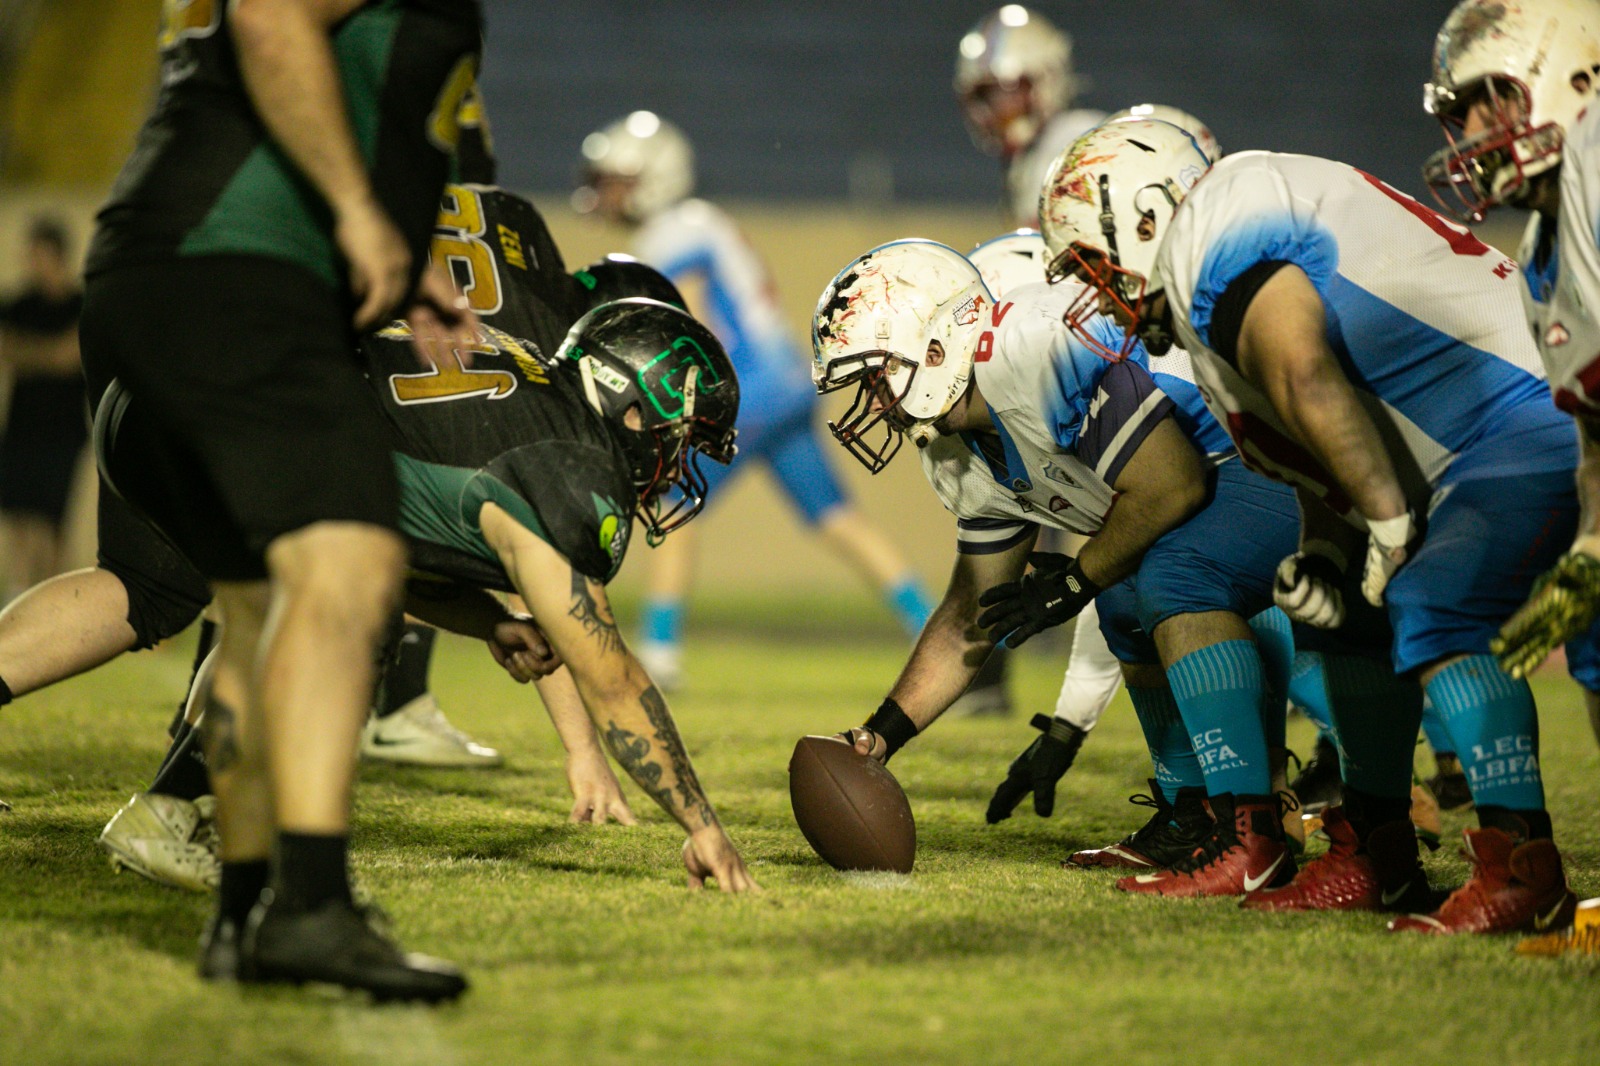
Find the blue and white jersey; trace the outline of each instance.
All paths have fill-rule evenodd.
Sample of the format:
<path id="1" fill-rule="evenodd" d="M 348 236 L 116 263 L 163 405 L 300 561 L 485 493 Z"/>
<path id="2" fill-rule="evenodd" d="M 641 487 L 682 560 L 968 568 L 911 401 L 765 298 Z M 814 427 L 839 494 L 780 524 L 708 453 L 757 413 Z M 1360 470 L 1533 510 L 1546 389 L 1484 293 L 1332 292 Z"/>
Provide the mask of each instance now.
<path id="1" fill-rule="evenodd" d="M 1233 454 L 1226 434 L 1209 415 L 1194 383 L 1186 378 L 1187 359 L 1180 353 L 1162 360 L 1159 372 L 1151 373 L 1144 351 L 1121 363 L 1111 363 L 1092 352 L 1063 324 L 1063 316 L 1080 291 L 1075 282 L 1052 285 L 1042 283 L 1018 287 L 988 311 L 990 328 L 979 338 L 973 374 L 996 429 L 994 435 L 970 433 L 939 437 L 919 453 L 925 474 L 945 507 L 958 518 L 958 550 L 974 555 L 1002 551 L 1021 541 L 1038 524 L 1090 536 L 1100 528 L 1115 496 L 1112 486 L 1141 443 L 1162 419 L 1172 415 L 1201 452 L 1217 463 Z M 1120 343 L 1122 333 L 1108 320 L 1098 324 L 1108 343 Z"/>
<path id="2" fill-rule="evenodd" d="M 690 277 L 704 283 L 706 307 L 696 309 L 725 347 L 739 377 L 741 393 L 740 425 L 774 425 L 814 406 L 816 396 L 809 377 L 809 360 L 794 342 L 785 323 L 768 269 L 728 213 L 705 200 L 687 199 L 649 217 L 635 236 L 634 255 L 680 284 Z"/>
<path id="3" fill-rule="evenodd" d="M 1347 165 L 1312 157 L 1248 151 L 1225 158 L 1200 180 L 1175 214 L 1153 268 L 1169 299 L 1178 337 L 1193 357 L 1195 376 L 1214 415 L 1224 423 L 1245 461 L 1263 474 L 1307 488 L 1353 519 L 1353 508 L 1330 474 L 1297 442 L 1261 392 L 1245 380 L 1218 347 L 1231 352 L 1231 338 L 1213 343 L 1214 316 L 1231 283 L 1262 264 L 1291 263 L 1306 273 L 1326 306 L 1327 340 L 1383 437 L 1407 496 L 1419 514 L 1426 514 L 1435 489 L 1472 478 L 1522 476 L 1573 468 L 1576 441 L 1547 400 L 1545 380 L 1514 291 L 1523 285 L 1515 263 L 1404 194 Z"/>
<path id="4" fill-rule="evenodd" d="M 1537 343 L 1557 406 L 1566 411 L 1600 417 L 1600 107 L 1589 107 L 1566 133 L 1560 178 L 1559 222 L 1552 227 L 1536 212 L 1530 220 L 1519 255 L 1524 271 L 1523 297 L 1528 324 Z"/>

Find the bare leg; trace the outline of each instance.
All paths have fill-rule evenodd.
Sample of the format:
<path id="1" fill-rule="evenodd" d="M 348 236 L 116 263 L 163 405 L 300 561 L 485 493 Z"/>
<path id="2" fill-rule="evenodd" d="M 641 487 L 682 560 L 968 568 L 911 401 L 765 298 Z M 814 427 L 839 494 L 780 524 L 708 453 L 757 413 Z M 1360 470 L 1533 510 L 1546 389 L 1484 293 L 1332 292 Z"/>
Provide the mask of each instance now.
<path id="1" fill-rule="evenodd" d="M 257 656 L 257 692 L 279 831 L 342 836 L 348 829 L 357 743 L 371 702 L 375 677 L 374 658 L 386 624 L 398 607 L 405 555 L 403 543 L 395 533 L 365 524 L 322 522 L 280 537 L 268 547 L 267 561 L 273 582 L 273 598 Z"/>
<path id="2" fill-rule="evenodd" d="M 851 505 L 834 508 L 822 517 L 818 529 L 830 547 L 866 578 L 882 588 L 890 586 L 907 576 L 910 566 L 886 535 Z"/>
<path id="3" fill-rule="evenodd" d="M 6 599 L 20 594 L 57 573 L 59 550 L 58 528 L 44 517 L 23 512 L 14 512 L 4 515 L 4 544 L 6 564 Z"/>
<path id="4" fill-rule="evenodd" d="M 221 642 L 198 673 L 189 699 L 189 714 L 204 708 L 202 732 L 210 780 L 217 799 L 216 820 L 221 844 L 218 857 L 231 863 L 266 860 L 271 854 L 274 822 L 260 712 L 251 697 L 250 682 L 268 602 L 267 586 L 263 583 L 217 584 L 217 604 L 223 619 Z"/>
<path id="5" fill-rule="evenodd" d="M 128 598 L 122 581 L 108 570 L 88 568 L 55 577 L 32 588 L 0 611 L 0 674 L 16 697 L 94 668 L 133 648 L 137 636 L 128 622 Z"/>
<path id="6" fill-rule="evenodd" d="M 649 554 L 650 565 L 645 593 L 652 600 L 683 600 L 689 593 L 697 557 L 698 535 L 695 529 L 686 527 L 676 531 Z"/>

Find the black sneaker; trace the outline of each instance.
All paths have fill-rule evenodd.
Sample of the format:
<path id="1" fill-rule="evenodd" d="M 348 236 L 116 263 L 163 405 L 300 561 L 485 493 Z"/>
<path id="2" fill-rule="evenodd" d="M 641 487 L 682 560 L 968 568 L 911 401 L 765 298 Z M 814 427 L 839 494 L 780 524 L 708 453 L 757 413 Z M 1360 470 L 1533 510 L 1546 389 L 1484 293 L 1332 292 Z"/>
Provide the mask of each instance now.
<path id="1" fill-rule="evenodd" d="M 1151 779 L 1149 795 L 1137 794 L 1128 798 L 1134 804 L 1153 808 L 1155 812 L 1145 826 L 1109 847 L 1079 851 L 1063 862 L 1063 866 L 1129 868 L 1139 869 L 1164 868 L 1189 856 L 1211 833 L 1213 822 L 1206 800 L 1205 789 L 1198 787 L 1180 788 L 1175 804 L 1168 804 L 1157 782 Z"/>
<path id="2" fill-rule="evenodd" d="M 1338 750 L 1331 740 L 1324 736 L 1318 738 L 1313 756 L 1304 766 L 1289 786 L 1298 800 L 1302 811 L 1308 813 L 1316 813 L 1342 803 L 1342 785 Z"/>
<path id="3" fill-rule="evenodd" d="M 239 961 L 239 940 L 237 923 L 224 918 L 219 911 L 212 916 L 201 934 L 198 970 L 201 978 L 208 981 L 238 981 Z"/>
<path id="4" fill-rule="evenodd" d="M 454 999 L 467 989 L 467 980 L 453 964 L 427 956 L 405 952 L 374 928 L 368 914 L 347 900 L 329 901 L 312 910 L 290 914 L 275 906 L 269 889 L 251 914 L 245 930 L 240 955 L 240 979 L 266 983 L 327 983 L 369 992 L 376 1001 L 409 1000 L 436 1002 Z"/>
<path id="5" fill-rule="evenodd" d="M 1428 779 L 1426 783 L 1442 810 L 1457 810 L 1471 807 L 1474 802 L 1466 774 L 1458 772 L 1439 773 Z"/>

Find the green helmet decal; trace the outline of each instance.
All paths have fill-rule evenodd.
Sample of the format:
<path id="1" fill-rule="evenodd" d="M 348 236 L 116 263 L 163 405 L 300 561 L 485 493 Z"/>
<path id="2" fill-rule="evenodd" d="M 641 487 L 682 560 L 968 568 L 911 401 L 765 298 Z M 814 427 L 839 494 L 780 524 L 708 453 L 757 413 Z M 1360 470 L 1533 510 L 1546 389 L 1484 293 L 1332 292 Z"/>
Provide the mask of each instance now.
<path id="1" fill-rule="evenodd" d="M 592 273 L 587 270 L 580 270 L 571 275 L 590 292 L 594 291 L 597 285 L 597 280 Z"/>
<path id="2" fill-rule="evenodd" d="M 683 388 L 691 368 L 699 368 L 696 389 L 714 390 L 722 381 L 711 359 L 694 338 L 681 334 L 664 350 L 636 373 L 637 383 L 658 413 L 664 418 L 676 418 L 684 414 L 684 397 Z M 663 361 L 671 363 L 652 382 L 650 373 Z"/>

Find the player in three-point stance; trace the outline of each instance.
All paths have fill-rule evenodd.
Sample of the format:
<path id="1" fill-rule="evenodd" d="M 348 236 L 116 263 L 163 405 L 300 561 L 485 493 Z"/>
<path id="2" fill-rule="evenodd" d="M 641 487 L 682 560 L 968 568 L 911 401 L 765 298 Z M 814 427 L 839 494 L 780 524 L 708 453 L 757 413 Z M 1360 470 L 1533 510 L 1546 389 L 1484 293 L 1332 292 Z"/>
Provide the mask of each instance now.
<path id="1" fill-rule="evenodd" d="M 1180 367 L 1153 375 L 1140 357 L 1113 365 L 1070 334 L 1062 321 L 1074 293 L 1042 284 L 1022 286 L 997 303 L 968 259 L 933 241 L 899 241 L 870 251 L 846 267 L 823 293 L 814 320 L 815 376 L 820 392 L 855 387 L 852 407 L 831 427 L 843 445 L 874 472 L 883 468 L 909 436 L 940 501 L 958 517 L 958 555 L 951 583 L 888 698 L 854 735 L 858 749 L 886 759 L 939 716 L 962 691 L 998 641 L 1013 646 L 1071 617 L 1098 595 L 1103 633 L 1120 660 L 1156 767 L 1155 815 L 1146 827 L 1112 847 L 1073 856 L 1078 864 L 1174 870 L 1122 880 L 1124 890 L 1186 895 L 1230 894 L 1288 878 L 1293 869 L 1272 787 L 1263 711 L 1271 705 L 1263 658 L 1280 685 L 1289 659 L 1285 633 L 1263 634 L 1264 657 L 1246 620 L 1270 608 L 1275 553 L 1294 543 L 1294 508 L 1289 491 L 1245 472 Z M 1041 525 L 1090 536 L 1078 558 L 1030 552 Z M 1242 525 L 1256 530 L 1254 539 L 1232 535 Z M 1282 702 L 1278 698 L 1277 743 L 1281 744 Z"/>
<path id="2" fill-rule="evenodd" d="M 1424 175 L 1445 208 L 1472 222 L 1497 205 L 1525 207 L 1533 211 L 1519 255 L 1525 282 L 1518 289 L 1557 404 L 1577 421 L 1580 454 L 1577 487 L 1581 507 L 1578 533 L 1568 553 L 1539 581 L 1528 604 L 1503 627 L 1496 649 L 1502 665 L 1515 676 L 1524 676 L 1565 641 L 1569 668 L 1584 690 L 1592 727 L 1600 738 L 1600 653 L 1593 621 L 1600 608 L 1600 323 L 1593 309 L 1600 300 L 1600 255 L 1596 235 L 1600 212 L 1600 108 L 1594 107 L 1600 84 L 1600 4 L 1592 0 L 1534 0 L 1514 5 L 1467 0 L 1454 10 L 1438 34 L 1424 105 L 1442 122 L 1449 144 L 1428 160 Z M 1600 949 L 1592 928 L 1526 940 L 1518 949 L 1535 953 Z"/>
<path id="3" fill-rule="evenodd" d="M 1279 567 L 1277 599 L 1311 641 L 1323 626 L 1327 684 L 1343 757 L 1346 803 L 1327 818 L 1334 846 L 1280 892 L 1260 892 L 1245 904 L 1274 910 L 1362 906 L 1414 910 L 1423 893 L 1408 816 L 1411 761 L 1424 687 L 1467 764 L 1482 827 L 1466 832 L 1475 876 L 1434 911 L 1396 918 L 1390 928 L 1442 933 L 1555 929 L 1572 922 L 1573 905 L 1544 806 L 1533 699 L 1526 682 L 1505 676 L 1489 653 L 1489 640 L 1562 546 L 1576 519 L 1570 433 L 1544 398 L 1545 384 L 1515 301 L 1516 266 L 1422 205 L 1350 166 L 1308 157 L 1254 152 L 1228 157 L 1212 167 L 1182 132 L 1162 122 L 1104 126 L 1071 145 L 1046 184 L 1043 223 L 1055 278 L 1075 277 L 1091 286 L 1067 315 L 1073 329 L 1091 342 L 1101 311 L 1110 311 L 1126 329 L 1105 354 L 1121 358 L 1139 341 L 1156 354 L 1183 344 L 1207 403 L 1251 467 L 1295 485 L 1301 507 L 1302 545 Z"/>

